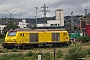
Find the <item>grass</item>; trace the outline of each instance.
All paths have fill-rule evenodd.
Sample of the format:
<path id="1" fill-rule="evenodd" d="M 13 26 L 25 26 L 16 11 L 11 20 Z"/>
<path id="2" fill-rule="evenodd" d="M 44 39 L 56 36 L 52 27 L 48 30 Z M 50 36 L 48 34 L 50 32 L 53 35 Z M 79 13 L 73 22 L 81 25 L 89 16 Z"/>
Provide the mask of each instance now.
<path id="1" fill-rule="evenodd" d="M 20 50 L 13 48 L 15 49 L 10 49 L 0 48 L 0 53 L 5 53 L 6 54 L 7 53 L 11 55 L 14 54 L 11 52 L 17 52 L 16 55 L 18 55 L 21 51 L 22 55 L 20 58 L 16 58 L 16 56 L 14 59 L 14 57 L 9 60 L 15 60 L 15 58 L 18 60 L 23 60 L 21 59 L 26 60 L 30 60 L 29 59 L 31 60 L 31 58 L 35 59 L 33 58 L 35 57 L 29 57 L 28 55 L 31 53 L 28 54 L 26 53 L 28 52 L 37 53 L 42 52 L 40 53 L 45 53 L 50 52 L 48 53 L 52 54 L 53 57 L 53 51 L 54 53 L 53 48 L 49 47 L 45 47 L 47 48 L 36 48 L 24 50 Z M 65 54 L 66 52 L 67 54 L 69 50 L 69 46 L 63 46 L 65 47 L 60 47 L 56 48 L 56 53 L 59 49 L 60 50 Z M 86 43 L 83 43 L 82 47 L 84 48 L 82 49 L 86 49 L 90 48 L 90 41 Z M 64 58 L 62 57 L 60 58 L 57 59 L 59 60 L 64 60 Z M 4 42 L 3 41 L 3 40 L 4 39 L 0 40 L 0 43 Z M 4 58 L 3 54 L 1 57 L 0 55 L 0 58 Z M 27 54 L 27 56 L 25 56 L 26 54 Z M 1 43 L 0 46 L 1 48 Z M 36 56 L 35 53 L 34 55 Z M 88 55 L 89 56 L 90 58 L 90 55 Z M 8 55 L 7 57 L 9 57 Z M 24 59 L 22 58 L 24 57 Z M 88 58 L 88 57 L 87 56 L 87 58 Z M 36 60 L 37 60 L 37 59 L 36 58 Z"/>
<path id="2" fill-rule="evenodd" d="M 90 46 L 90 41 L 82 44 L 85 46 Z"/>
<path id="3" fill-rule="evenodd" d="M 12 52 L 18 52 L 20 51 L 16 48 L 11 49 Z"/>

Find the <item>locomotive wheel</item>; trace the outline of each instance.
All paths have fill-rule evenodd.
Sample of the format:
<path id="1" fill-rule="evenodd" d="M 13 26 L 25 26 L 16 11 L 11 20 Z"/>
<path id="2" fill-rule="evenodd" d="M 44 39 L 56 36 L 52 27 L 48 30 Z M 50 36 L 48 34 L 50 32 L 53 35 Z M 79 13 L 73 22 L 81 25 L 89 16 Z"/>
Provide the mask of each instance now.
<path id="1" fill-rule="evenodd" d="M 20 48 L 21 49 L 25 50 L 27 48 L 25 47 L 27 46 L 24 45 L 20 46 Z"/>

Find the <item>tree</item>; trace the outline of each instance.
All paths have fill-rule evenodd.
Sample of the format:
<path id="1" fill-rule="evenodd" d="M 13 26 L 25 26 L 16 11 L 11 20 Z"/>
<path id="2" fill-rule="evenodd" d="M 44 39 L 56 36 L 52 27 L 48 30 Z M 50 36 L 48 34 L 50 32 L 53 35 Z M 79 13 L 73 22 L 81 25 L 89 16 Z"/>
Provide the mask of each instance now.
<path id="1" fill-rule="evenodd" d="M 35 26 L 34 24 L 32 28 L 34 29 L 37 28 L 36 24 Z"/>
<path id="2" fill-rule="evenodd" d="M 15 29 L 20 27 L 18 26 L 12 21 L 11 21 L 7 23 L 5 29 L 4 27 L 3 32 L 5 35 L 7 31 L 11 29 Z"/>
<path id="3" fill-rule="evenodd" d="M 87 51 L 83 49 L 82 48 L 80 44 L 75 44 L 77 45 L 71 45 L 69 49 L 69 51 L 65 56 L 65 60 L 83 60 L 80 58 L 85 58 L 87 54 Z"/>
<path id="4" fill-rule="evenodd" d="M 65 22 L 65 29 L 69 32 L 71 32 L 71 23 L 67 22 L 66 24 Z"/>
<path id="5" fill-rule="evenodd" d="M 79 37 L 75 40 L 80 41 L 83 43 L 90 41 L 90 38 L 87 36 L 81 36 Z"/>
<path id="6" fill-rule="evenodd" d="M 7 20 L 6 16 L 5 18 L 1 18 L 1 20 Z"/>

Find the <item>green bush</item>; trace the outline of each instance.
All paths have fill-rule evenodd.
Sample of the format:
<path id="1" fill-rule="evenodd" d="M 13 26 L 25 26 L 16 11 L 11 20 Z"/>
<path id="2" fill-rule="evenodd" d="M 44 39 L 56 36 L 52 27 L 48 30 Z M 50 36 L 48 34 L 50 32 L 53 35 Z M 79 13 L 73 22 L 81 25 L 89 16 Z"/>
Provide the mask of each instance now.
<path id="1" fill-rule="evenodd" d="M 21 56 L 17 54 L 9 54 L 11 55 L 7 55 L 11 58 L 19 58 Z"/>
<path id="2" fill-rule="evenodd" d="M 5 48 L 5 49 L 2 50 L 5 52 L 9 52 L 9 50 Z"/>
<path id="3" fill-rule="evenodd" d="M 27 54 L 26 52 L 26 57 L 30 57 L 34 54 L 32 52 L 28 52 Z"/>
<path id="4" fill-rule="evenodd" d="M 8 55 L 6 53 L 5 55 L 1 55 L 0 58 L 0 60 L 8 60 L 8 56 L 7 58 Z"/>
<path id="5" fill-rule="evenodd" d="M 86 50 L 88 55 L 89 53 L 90 55 L 90 48 L 89 48 Z"/>
<path id="6" fill-rule="evenodd" d="M 33 53 L 33 55 L 31 57 L 32 60 L 38 59 L 38 54 L 37 53 Z"/>
<path id="7" fill-rule="evenodd" d="M 52 60 L 52 55 L 49 53 L 43 53 L 42 55 L 42 59 L 45 60 Z"/>
<path id="8" fill-rule="evenodd" d="M 63 55 L 62 51 L 60 50 L 59 50 L 56 52 L 57 58 L 61 58 Z"/>
<path id="9" fill-rule="evenodd" d="M 3 53 L 4 52 L 1 48 L 0 51 L 0 53 Z"/>
<path id="10" fill-rule="evenodd" d="M 17 48 L 14 48 L 10 51 L 15 52 L 19 51 L 18 50 Z"/>
<path id="11" fill-rule="evenodd" d="M 65 56 L 65 60 L 79 60 L 77 59 L 81 60 L 78 58 L 85 58 L 87 54 L 86 50 L 83 50 L 79 44 L 71 46 L 70 47 L 69 51 Z"/>
<path id="12" fill-rule="evenodd" d="M 5 38 L 5 34 L 0 34 L 0 39 L 1 39 Z"/>
<path id="13" fill-rule="evenodd" d="M 82 43 L 84 43 L 90 41 L 90 38 L 86 36 L 82 36 L 76 39 L 78 41 L 82 41 Z"/>
<path id="14" fill-rule="evenodd" d="M 23 54 L 19 53 L 20 54 L 9 54 L 11 55 L 7 54 L 3 55 L 0 56 L 0 60 L 23 60 L 24 59 L 25 60 L 25 56 Z"/>
<path id="15" fill-rule="evenodd" d="M 88 42 L 83 43 L 83 46 L 90 46 L 90 41 Z"/>

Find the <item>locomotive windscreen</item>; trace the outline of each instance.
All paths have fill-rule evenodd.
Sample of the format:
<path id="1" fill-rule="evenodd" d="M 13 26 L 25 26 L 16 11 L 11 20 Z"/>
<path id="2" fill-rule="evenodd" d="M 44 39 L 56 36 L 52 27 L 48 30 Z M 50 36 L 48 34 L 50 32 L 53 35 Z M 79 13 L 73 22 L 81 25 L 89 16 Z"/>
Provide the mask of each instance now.
<path id="1" fill-rule="evenodd" d="M 15 36 L 16 34 L 16 32 L 8 32 L 8 36 Z"/>

